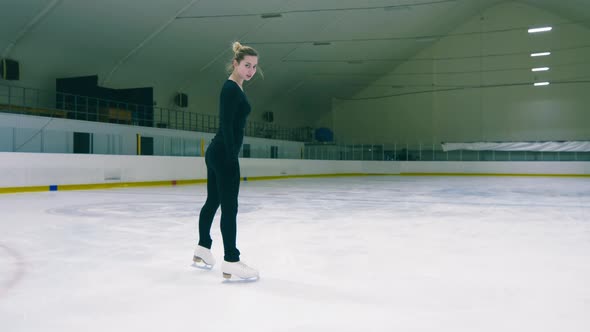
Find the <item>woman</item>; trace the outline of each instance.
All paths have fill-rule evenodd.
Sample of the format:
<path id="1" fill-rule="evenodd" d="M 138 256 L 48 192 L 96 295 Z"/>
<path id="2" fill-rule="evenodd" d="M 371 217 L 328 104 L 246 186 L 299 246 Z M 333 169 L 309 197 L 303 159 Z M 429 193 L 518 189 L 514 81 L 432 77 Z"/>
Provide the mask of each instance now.
<path id="1" fill-rule="evenodd" d="M 238 198 L 240 179 L 240 172 L 238 156 L 243 140 L 246 120 L 251 110 L 250 105 L 243 91 L 243 82 L 251 79 L 257 71 L 258 53 L 252 48 L 234 41 L 233 46 L 234 56 L 228 70 L 232 72 L 221 89 L 219 109 L 219 128 L 207 150 L 205 156 L 207 168 L 207 199 L 201 210 L 199 218 L 199 241 L 194 253 L 193 262 L 203 263 L 211 268 L 215 265 L 215 260 L 210 250 L 212 243 L 210 232 L 214 216 L 221 204 L 221 230 L 224 248 L 224 260 L 222 264 L 223 277 L 229 279 L 233 275 L 243 279 L 257 279 L 259 275 L 258 271 L 241 262 L 239 257 L 240 253 L 236 246 Z"/>

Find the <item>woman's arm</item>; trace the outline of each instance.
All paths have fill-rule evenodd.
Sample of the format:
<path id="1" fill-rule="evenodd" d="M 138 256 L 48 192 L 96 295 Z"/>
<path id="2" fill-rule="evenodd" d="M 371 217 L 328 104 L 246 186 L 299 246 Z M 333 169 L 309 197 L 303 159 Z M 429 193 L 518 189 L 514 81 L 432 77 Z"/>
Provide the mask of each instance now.
<path id="1" fill-rule="evenodd" d="M 223 136 L 223 139 L 226 151 L 226 156 L 228 161 L 237 159 L 238 157 L 239 151 L 234 151 L 237 150 L 234 135 L 235 119 L 238 108 L 239 98 L 237 86 L 232 85 L 223 89 L 220 100 L 220 125 Z"/>

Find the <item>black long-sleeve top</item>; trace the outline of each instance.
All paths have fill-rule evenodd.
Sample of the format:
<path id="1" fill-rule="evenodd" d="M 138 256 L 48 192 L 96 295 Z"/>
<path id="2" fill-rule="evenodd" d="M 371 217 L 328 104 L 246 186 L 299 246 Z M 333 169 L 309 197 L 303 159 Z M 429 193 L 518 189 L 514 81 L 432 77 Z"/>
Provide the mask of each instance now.
<path id="1" fill-rule="evenodd" d="M 220 153 L 224 153 L 226 160 L 237 160 L 243 141 L 245 127 L 247 118 L 251 110 L 250 105 L 245 94 L 236 82 L 232 80 L 227 80 L 221 89 L 219 105 L 219 128 L 212 142 L 210 147 L 216 150 Z"/>

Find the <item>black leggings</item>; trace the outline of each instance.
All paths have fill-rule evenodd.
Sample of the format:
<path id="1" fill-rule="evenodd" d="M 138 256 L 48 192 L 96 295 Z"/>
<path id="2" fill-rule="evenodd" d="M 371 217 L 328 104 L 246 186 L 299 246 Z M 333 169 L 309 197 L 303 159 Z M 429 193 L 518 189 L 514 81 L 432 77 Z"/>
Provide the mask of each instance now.
<path id="1" fill-rule="evenodd" d="M 223 154 L 209 148 L 206 153 L 205 159 L 207 167 L 207 198 L 205 203 L 201 210 L 199 218 L 199 245 L 210 249 L 212 244 L 212 240 L 210 236 L 210 232 L 214 217 L 219 206 L 221 205 L 221 220 L 220 224 L 224 248 L 224 260 L 230 262 L 235 262 L 239 261 L 240 253 L 236 246 L 237 226 L 238 197 L 240 181 L 240 169 L 237 159 L 233 162 L 228 163 Z"/>

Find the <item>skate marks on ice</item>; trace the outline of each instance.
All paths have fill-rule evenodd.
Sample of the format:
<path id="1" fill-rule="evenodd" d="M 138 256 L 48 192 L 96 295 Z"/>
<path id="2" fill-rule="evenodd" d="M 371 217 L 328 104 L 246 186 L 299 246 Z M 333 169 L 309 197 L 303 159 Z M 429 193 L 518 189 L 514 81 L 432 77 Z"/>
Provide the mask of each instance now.
<path id="1" fill-rule="evenodd" d="M 185 201 L 140 201 L 118 202 L 108 202 L 77 205 L 71 205 L 63 207 L 45 210 L 47 214 L 86 217 L 104 217 L 120 219 L 137 219 L 141 220 L 148 219 L 160 219 L 165 220 L 170 223 L 177 223 L 175 219 L 193 218 L 198 216 L 200 205 L 200 201 L 190 200 Z M 240 204 L 240 214 L 246 214 L 258 210 L 259 208 L 258 204 Z"/>
<path id="2" fill-rule="evenodd" d="M 272 276 L 268 276 L 263 279 L 259 280 L 259 287 L 256 288 L 259 293 L 265 293 L 270 296 L 301 300 L 316 303 L 360 305 L 367 305 L 381 308 L 390 301 L 386 292 L 382 293 L 375 292 L 367 287 L 358 285 L 355 287 L 341 287 L 333 285 L 316 283 L 299 280 L 291 280 Z M 239 281 L 234 283 L 240 283 Z"/>
<path id="3" fill-rule="evenodd" d="M 25 272 L 25 262 L 22 256 L 18 251 L 0 243 L 0 299 L 20 282 L 24 278 Z"/>

